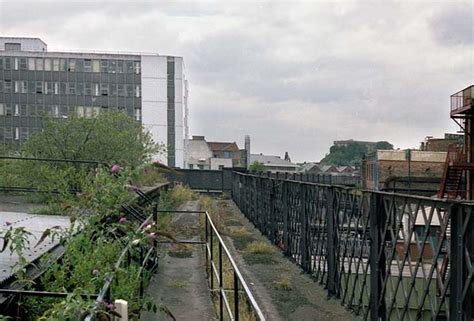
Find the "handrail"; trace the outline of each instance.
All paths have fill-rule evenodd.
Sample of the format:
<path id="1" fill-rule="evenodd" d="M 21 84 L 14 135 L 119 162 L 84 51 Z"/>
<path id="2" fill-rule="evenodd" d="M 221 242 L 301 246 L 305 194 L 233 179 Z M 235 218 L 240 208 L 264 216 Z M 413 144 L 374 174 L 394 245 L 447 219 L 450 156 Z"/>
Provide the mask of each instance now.
<path id="1" fill-rule="evenodd" d="M 406 197 L 414 200 L 427 201 L 450 204 L 454 203 L 463 204 L 472 204 L 473 202 L 467 200 L 447 199 L 433 198 L 425 196 L 408 194 L 402 193 L 398 193 L 383 191 L 379 191 L 364 189 L 360 190 L 356 189 L 363 193 L 368 193 L 375 194 L 383 196 L 402 197 Z M 234 171 L 233 174 L 236 175 L 247 177 L 262 178 L 280 182 L 289 182 L 307 185 L 322 187 L 331 188 L 336 188 L 347 191 L 356 190 L 352 187 L 345 186 L 339 185 L 332 185 L 320 183 L 306 182 L 297 181 L 288 179 L 279 178 L 279 179 L 251 174 L 239 172 Z"/>
<path id="2" fill-rule="evenodd" d="M 26 157 L 12 156 L 0 156 L 0 159 L 21 160 L 37 161 L 50 162 L 60 162 L 79 163 L 94 164 L 98 165 L 101 164 L 105 164 L 105 163 L 101 161 L 87 160 L 81 160 L 65 159 L 45 158 Z"/>
<path id="3" fill-rule="evenodd" d="M 238 283 L 240 283 L 253 311 L 258 319 L 262 321 L 266 320 L 260 308 L 257 303 L 227 247 L 220 234 L 214 224 L 207 210 L 205 213 L 206 223 L 205 229 L 206 235 L 206 247 L 207 251 L 206 260 L 206 266 L 209 259 L 210 259 L 211 274 L 211 287 L 213 287 L 213 275 L 214 273 L 219 284 L 220 304 L 220 319 L 223 320 L 223 305 L 225 304 L 226 309 L 230 319 L 237 321 L 239 320 L 239 306 L 238 293 L 239 295 Z M 232 313 L 228 299 L 225 294 L 227 292 L 223 285 L 222 251 L 226 255 L 234 273 L 234 285 L 233 289 L 234 295 L 234 315 Z M 216 267 L 213 256 L 213 242 L 213 234 L 217 238 L 219 255 L 219 269 Z"/>

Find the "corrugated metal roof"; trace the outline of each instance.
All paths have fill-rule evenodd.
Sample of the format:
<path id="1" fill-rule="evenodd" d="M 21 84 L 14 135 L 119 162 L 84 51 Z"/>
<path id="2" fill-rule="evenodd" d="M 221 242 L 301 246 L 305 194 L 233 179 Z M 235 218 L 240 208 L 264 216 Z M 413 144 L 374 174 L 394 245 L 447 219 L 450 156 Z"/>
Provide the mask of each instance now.
<path id="1" fill-rule="evenodd" d="M 41 215 L 12 212 L 8 212 L 0 211 L 0 229 L 3 235 L 11 226 L 12 228 L 24 227 L 26 231 L 32 233 L 28 239 L 30 243 L 30 248 L 25 250 L 23 255 L 29 263 L 37 259 L 42 255 L 50 250 L 60 242 L 56 237 L 53 243 L 51 237 L 46 238 L 42 243 L 35 247 L 41 236 L 46 229 L 55 226 L 59 226 L 62 228 L 66 228 L 70 226 L 70 218 L 65 216 L 53 215 Z M 16 265 L 20 259 L 16 253 L 10 253 L 8 247 L 4 252 L 0 253 L 0 283 L 2 283 L 13 275 L 20 267 Z M 3 247 L 3 240 L 0 240 L 1 243 Z"/>

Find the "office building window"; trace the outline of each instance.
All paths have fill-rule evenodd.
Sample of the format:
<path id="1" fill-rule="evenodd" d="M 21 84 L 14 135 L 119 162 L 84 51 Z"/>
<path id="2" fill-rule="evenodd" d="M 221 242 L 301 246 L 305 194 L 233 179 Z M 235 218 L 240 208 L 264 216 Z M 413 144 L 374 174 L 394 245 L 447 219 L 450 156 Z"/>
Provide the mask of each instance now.
<path id="1" fill-rule="evenodd" d="M 127 84 L 126 87 L 126 96 L 129 97 L 133 97 L 134 93 L 133 94 L 134 89 L 133 85 Z"/>
<path id="2" fill-rule="evenodd" d="M 140 62 L 136 61 L 135 63 L 134 61 L 134 70 L 136 74 L 140 74 L 141 69 Z"/>
<path id="3" fill-rule="evenodd" d="M 101 96 L 108 96 L 109 94 L 109 85 L 107 84 L 101 84 L 100 87 L 101 92 Z"/>
<path id="4" fill-rule="evenodd" d="M 76 60 L 74 59 L 68 59 L 68 71 L 71 72 L 75 72 L 76 70 Z"/>
<path id="5" fill-rule="evenodd" d="M 124 71 L 124 62 L 119 60 L 119 61 L 116 62 L 116 72 L 119 73 L 123 73 Z"/>
<path id="6" fill-rule="evenodd" d="M 35 82 L 33 81 L 28 81 L 28 91 L 30 94 L 34 94 L 36 93 L 35 90 Z"/>
<path id="7" fill-rule="evenodd" d="M 35 84 L 35 90 L 37 94 L 42 94 L 43 92 L 43 82 L 41 81 L 36 81 Z"/>
<path id="8" fill-rule="evenodd" d="M 101 60 L 101 65 L 100 72 L 105 73 L 109 72 L 108 71 L 108 61 L 106 60 Z"/>
<path id="9" fill-rule="evenodd" d="M 75 95 L 76 93 L 76 83 L 72 82 L 71 82 L 69 83 L 68 84 L 68 90 L 67 94 L 71 95 Z"/>
<path id="10" fill-rule="evenodd" d="M 110 84 L 109 87 L 110 96 L 116 96 L 117 94 L 117 85 L 115 84 Z"/>
<path id="11" fill-rule="evenodd" d="M 20 58 L 20 65 L 19 63 L 20 70 L 27 70 L 28 68 L 27 58 Z"/>
<path id="12" fill-rule="evenodd" d="M 5 111 L 5 105 L 2 103 L 0 103 L 0 115 L 4 115 Z"/>
<path id="13" fill-rule="evenodd" d="M 54 93 L 53 86 L 53 82 L 49 81 L 47 83 L 46 81 L 44 85 L 45 93 L 46 94 L 52 94 Z"/>
<path id="14" fill-rule="evenodd" d="M 16 104 L 14 106 L 14 116 L 18 116 L 20 115 L 20 111 L 19 106 L 20 105 Z"/>
<path id="15" fill-rule="evenodd" d="M 7 93 L 11 93 L 12 89 L 12 84 L 11 80 L 4 80 L 4 92 Z"/>
<path id="16" fill-rule="evenodd" d="M 3 70 L 4 67 L 3 62 L 3 57 L 0 57 L 0 70 Z"/>
<path id="17" fill-rule="evenodd" d="M 100 72 L 100 61 L 98 60 L 93 60 L 92 63 L 92 71 L 95 72 Z"/>
<path id="18" fill-rule="evenodd" d="M 4 60 L 5 64 L 4 62 L 4 66 L 5 70 L 10 70 L 12 69 L 11 66 L 12 68 L 11 63 L 11 58 L 9 57 L 5 57 Z"/>
<path id="19" fill-rule="evenodd" d="M 20 90 L 20 86 L 19 81 L 14 81 L 14 93 L 19 93 Z"/>
<path id="20" fill-rule="evenodd" d="M 109 60 L 108 67 L 108 72 L 111 73 L 116 73 L 116 62 L 115 60 L 111 60 L 110 62 Z"/>
<path id="21" fill-rule="evenodd" d="M 66 87 L 66 83 L 62 82 L 60 84 L 60 94 L 65 95 L 67 91 L 66 92 L 67 88 Z"/>
<path id="22" fill-rule="evenodd" d="M 66 71 L 66 59 L 60 59 L 59 62 L 59 71 Z"/>
<path id="23" fill-rule="evenodd" d="M 16 56 L 14 59 L 14 70 L 18 70 L 19 68 L 19 60 Z"/>
<path id="24" fill-rule="evenodd" d="M 141 109 L 139 108 L 135 108 L 135 119 L 139 121 L 141 120 Z"/>
<path id="25" fill-rule="evenodd" d="M 35 59 L 33 58 L 28 58 L 28 70 L 33 71 L 35 70 Z"/>
<path id="26" fill-rule="evenodd" d="M 46 71 L 50 71 L 52 70 L 51 59 L 44 59 L 44 70 Z"/>
<path id="27" fill-rule="evenodd" d="M 36 116 L 36 106 L 32 104 L 28 105 L 27 104 L 27 108 L 28 116 Z"/>
<path id="28" fill-rule="evenodd" d="M 50 105 L 45 105 L 44 107 L 44 111 L 46 115 L 51 116 L 52 116 L 53 112 L 52 114 L 52 106 Z"/>
<path id="29" fill-rule="evenodd" d="M 59 117 L 59 106 L 57 105 L 55 105 L 52 107 L 52 111 L 53 117 Z"/>
<path id="30" fill-rule="evenodd" d="M 12 139 L 13 137 L 13 129 L 12 127 L 8 127 L 6 128 L 5 129 L 5 139 Z"/>
<path id="31" fill-rule="evenodd" d="M 54 59 L 53 62 L 53 71 L 59 71 L 59 67 L 60 63 L 59 64 L 59 59 Z"/>
<path id="32" fill-rule="evenodd" d="M 81 59 L 77 59 L 76 62 L 76 72 L 83 72 L 84 70 L 84 61 Z"/>
<path id="33" fill-rule="evenodd" d="M 20 134 L 20 132 L 18 127 L 15 127 L 14 136 L 14 140 L 19 140 Z"/>
<path id="34" fill-rule="evenodd" d="M 133 63 L 133 61 L 126 61 L 126 72 L 129 73 L 133 73 L 134 68 Z"/>
<path id="35" fill-rule="evenodd" d="M 85 83 L 84 86 L 84 94 L 90 96 L 92 95 L 92 84 L 90 83 Z"/>
<path id="36" fill-rule="evenodd" d="M 136 85 L 135 88 L 135 95 L 133 96 L 137 97 L 141 97 L 141 90 L 140 85 Z"/>
<path id="37" fill-rule="evenodd" d="M 26 127 L 21 127 L 20 130 L 20 139 L 24 140 L 28 138 L 28 128 Z"/>
<path id="38" fill-rule="evenodd" d="M 43 70 L 43 58 L 36 58 L 36 70 L 41 71 Z"/>
<path id="39" fill-rule="evenodd" d="M 92 95 L 96 96 L 99 96 L 100 94 L 99 89 L 99 85 L 98 83 L 94 83 L 93 85 L 94 89 L 94 94 Z"/>
<path id="40" fill-rule="evenodd" d="M 21 51 L 21 43 L 5 43 L 5 51 Z"/>
<path id="41" fill-rule="evenodd" d="M 54 82 L 54 94 L 57 95 L 59 94 L 59 82 Z"/>
<path id="42" fill-rule="evenodd" d="M 76 86 L 77 87 L 76 90 L 76 94 L 79 95 L 84 95 L 84 84 L 82 83 L 77 83 Z"/>
<path id="43" fill-rule="evenodd" d="M 118 84 L 117 87 L 118 96 L 120 97 L 124 97 L 125 95 L 125 85 L 121 84 Z"/>
<path id="44" fill-rule="evenodd" d="M 92 72 L 92 61 L 89 59 L 85 59 L 84 62 L 84 72 Z"/>
<path id="45" fill-rule="evenodd" d="M 28 85 L 27 81 L 20 81 L 20 92 L 25 94 L 28 93 Z"/>
<path id="46" fill-rule="evenodd" d="M 27 116 L 28 112 L 27 114 L 27 105 L 25 104 L 21 104 L 20 107 L 20 116 Z"/>
<path id="47" fill-rule="evenodd" d="M 68 116 L 68 107 L 64 105 L 60 107 L 60 116 L 63 118 L 67 118 Z"/>

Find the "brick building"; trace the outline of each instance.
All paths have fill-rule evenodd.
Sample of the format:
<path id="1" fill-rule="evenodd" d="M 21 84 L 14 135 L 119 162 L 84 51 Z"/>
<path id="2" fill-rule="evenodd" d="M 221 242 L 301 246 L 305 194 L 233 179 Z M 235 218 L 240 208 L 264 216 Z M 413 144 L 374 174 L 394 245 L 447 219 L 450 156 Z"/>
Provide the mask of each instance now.
<path id="1" fill-rule="evenodd" d="M 435 193 L 438 189 L 440 180 L 444 169 L 446 156 L 446 152 L 441 152 L 421 151 L 413 150 L 409 152 L 404 150 L 379 150 L 362 162 L 362 185 L 364 189 L 375 190 L 383 190 L 403 192 L 409 192 L 414 194 L 431 195 Z"/>
<path id="2" fill-rule="evenodd" d="M 447 152 L 449 144 L 463 144 L 464 138 L 464 134 L 453 134 L 445 133 L 444 138 L 435 138 L 431 136 L 426 137 L 424 142 L 422 142 L 420 146 L 420 150 L 425 151 L 443 152 Z"/>

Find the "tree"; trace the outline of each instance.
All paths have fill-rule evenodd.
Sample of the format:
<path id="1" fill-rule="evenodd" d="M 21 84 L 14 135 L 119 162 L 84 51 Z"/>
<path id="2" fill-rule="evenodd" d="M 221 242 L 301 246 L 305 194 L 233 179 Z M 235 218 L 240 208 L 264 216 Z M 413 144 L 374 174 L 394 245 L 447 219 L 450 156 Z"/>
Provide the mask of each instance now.
<path id="1" fill-rule="evenodd" d="M 266 171 L 266 167 L 261 163 L 257 161 L 254 161 L 249 167 L 249 171 L 255 173 L 261 173 Z"/>
<path id="2" fill-rule="evenodd" d="M 27 140 L 22 150 L 22 155 L 27 156 L 45 158 L 54 158 L 78 160 L 93 160 L 111 163 L 117 163 L 123 166 L 136 166 L 150 159 L 151 155 L 160 151 L 151 136 L 140 123 L 125 114 L 116 112 L 109 112 L 100 114 L 91 118 L 72 116 L 66 119 L 45 118 L 43 131 Z"/>

